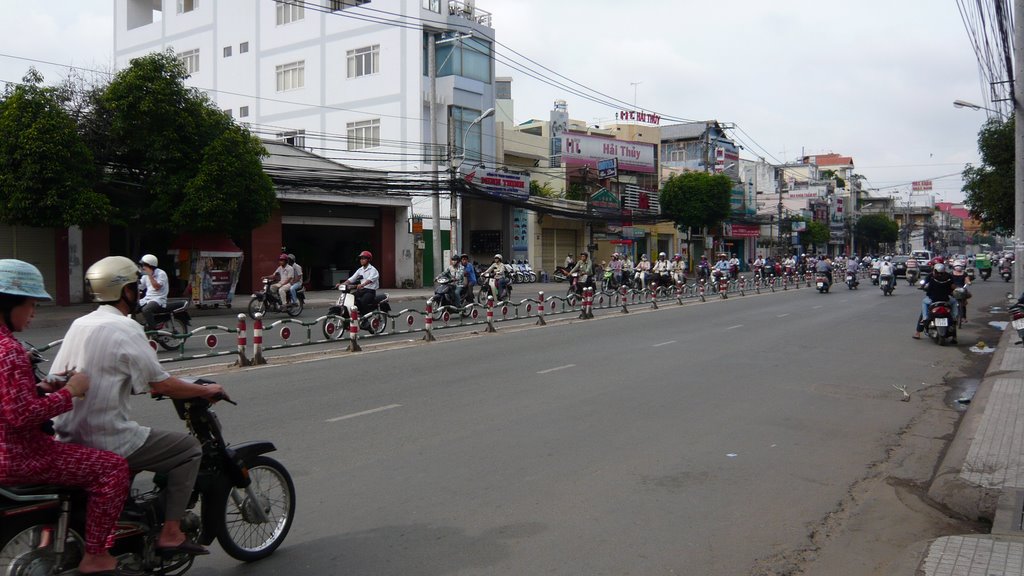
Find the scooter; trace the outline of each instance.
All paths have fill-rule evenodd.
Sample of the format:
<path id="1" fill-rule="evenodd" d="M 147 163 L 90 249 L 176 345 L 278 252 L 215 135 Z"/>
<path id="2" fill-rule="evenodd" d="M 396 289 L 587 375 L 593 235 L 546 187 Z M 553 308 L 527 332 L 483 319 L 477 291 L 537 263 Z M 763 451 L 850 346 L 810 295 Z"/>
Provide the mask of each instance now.
<path id="1" fill-rule="evenodd" d="M 1000 266 L 999 270 L 1001 276 L 1005 282 L 1010 282 L 1012 278 L 1012 266 L 1003 265 L 1005 266 Z"/>
<path id="2" fill-rule="evenodd" d="M 855 272 L 847 272 L 845 279 L 846 284 L 849 290 L 853 290 L 857 288 L 859 284 L 857 277 Z"/>
<path id="3" fill-rule="evenodd" d="M 952 308 L 949 302 L 943 301 L 939 301 L 930 303 L 927 322 L 925 324 L 925 333 L 939 345 L 944 346 L 947 340 L 955 344 L 956 342 L 956 323 L 952 321 Z"/>
<path id="4" fill-rule="evenodd" d="M 1024 303 L 1014 303 L 1009 309 L 1011 316 L 1011 325 L 1017 332 L 1018 336 L 1021 340 L 1014 344 L 1024 344 Z"/>
<path id="5" fill-rule="evenodd" d="M 432 301 L 435 312 L 442 307 L 454 307 L 461 308 L 465 303 L 460 296 L 460 288 L 453 283 L 451 278 L 447 274 L 442 274 L 435 278 L 435 292 Z"/>
<path id="6" fill-rule="evenodd" d="M 717 288 L 717 291 L 721 299 L 728 299 L 729 280 L 728 275 L 724 272 L 720 270 L 714 270 L 713 275 L 715 279 L 715 284 Z"/>
<path id="7" fill-rule="evenodd" d="M 355 296 L 355 287 L 361 279 L 357 276 L 354 280 L 356 284 L 341 283 L 338 287 L 340 294 L 335 305 L 329 307 L 328 314 L 324 319 L 322 325 L 322 333 L 326 339 L 337 339 L 345 337 L 349 330 L 353 311 L 358 311 Z M 359 310 L 359 329 L 366 331 L 374 335 L 382 334 L 387 326 L 388 314 L 391 310 L 388 294 L 377 290 L 372 306 L 364 313 Z"/>
<path id="8" fill-rule="evenodd" d="M 831 283 L 827 275 L 823 273 L 817 273 L 815 277 L 816 288 L 821 294 L 828 293 L 830 289 Z"/>
<path id="9" fill-rule="evenodd" d="M 283 305 L 276 290 L 271 290 L 272 279 L 268 278 L 263 278 L 263 289 L 259 292 L 253 294 L 248 305 L 248 314 L 250 318 L 255 319 L 255 314 L 260 313 L 264 315 L 269 311 L 274 312 L 283 312 L 292 317 L 296 317 L 300 315 L 303 310 L 305 297 L 304 287 L 299 287 L 297 291 L 297 301 L 289 305 Z"/>
<path id="10" fill-rule="evenodd" d="M 890 274 L 885 275 L 881 275 L 879 280 L 879 284 L 884 296 L 889 296 L 893 293 L 895 286 L 895 277 Z"/>
<path id="11" fill-rule="evenodd" d="M 154 315 L 155 328 L 147 333 L 152 340 L 168 351 L 180 349 L 184 342 L 183 335 L 189 334 L 191 318 L 188 309 L 191 303 L 190 299 L 167 300 L 167 305 Z M 141 316 L 141 310 L 135 313 Z M 144 290 L 140 295 L 144 295 Z"/>
<path id="12" fill-rule="evenodd" d="M 906 274 L 906 278 L 908 285 L 912 286 L 916 284 L 920 276 L 920 272 L 916 269 L 907 269 Z"/>
<path id="13" fill-rule="evenodd" d="M 277 450 L 272 442 L 262 441 L 228 444 L 223 437 L 221 424 L 208 401 L 202 398 L 173 399 L 174 407 L 190 433 L 199 440 L 203 448 L 199 472 L 185 514 L 181 520 L 181 528 L 191 540 L 207 546 L 216 539 L 227 554 L 238 560 L 249 562 L 270 556 L 286 538 L 294 519 L 296 492 L 291 476 L 284 465 L 264 454 Z M 78 573 L 76 567 L 84 552 L 86 495 L 81 489 L 54 485 L 0 486 L 0 516 L 3 520 L 0 536 L 0 574 L 15 576 L 39 576 Z M 163 553 L 155 547 L 162 527 L 166 495 L 166 476 L 157 474 L 151 491 L 131 493 L 113 530 L 115 541 L 110 553 L 118 558 L 117 573 L 180 575 L 190 569 L 196 557 L 182 553 Z M 194 383 L 207 384 L 211 382 L 199 379 Z"/>
<path id="14" fill-rule="evenodd" d="M 512 287 L 507 278 L 504 286 L 500 291 L 498 288 L 498 280 L 493 273 L 480 276 L 480 289 L 478 299 L 480 303 L 486 304 L 488 296 L 493 296 L 495 303 L 506 301 L 511 297 Z"/>
<path id="15" fill-rule="evenodd" d="M 880 280 L 880 274 L 879 270 L 873 268 L 870 273 L 869 277 L 872 285 L 879 285 Z"/>

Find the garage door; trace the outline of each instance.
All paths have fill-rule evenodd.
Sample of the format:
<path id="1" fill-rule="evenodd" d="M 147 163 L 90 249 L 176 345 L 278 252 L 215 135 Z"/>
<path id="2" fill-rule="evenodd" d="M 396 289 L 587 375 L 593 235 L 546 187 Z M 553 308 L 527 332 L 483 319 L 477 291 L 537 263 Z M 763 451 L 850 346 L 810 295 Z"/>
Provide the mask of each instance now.
<path id="1" fill-rule="evenodd" d="M 43 274 L 47 292 L 56 299 L 56 231 L 51 228 L 38 228 L 19 226 L 0 226 L 0 258 L 14 258 L 28 262 L 36 266 Z M 65 269 L 64 274 L 68 273 Z"/>
<path id="2" fill-rule="evenodd" d="M 567 254 L 575 254 L 577 249 L 577 231 L 569 229 L 544 229 L 542 236 L 542 261 L 539 268 L 550 273 L 554 272 L 555 267 L 563 265 Z"/>

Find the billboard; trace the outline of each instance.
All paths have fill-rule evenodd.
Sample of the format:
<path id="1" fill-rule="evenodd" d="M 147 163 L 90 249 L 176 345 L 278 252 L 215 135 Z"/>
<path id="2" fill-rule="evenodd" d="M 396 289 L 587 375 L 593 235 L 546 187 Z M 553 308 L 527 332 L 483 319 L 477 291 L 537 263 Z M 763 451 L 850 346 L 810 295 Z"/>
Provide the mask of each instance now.
<path id="1" fill-rule="evenodd" d="M 646 143 L 622 141 L 610 138 L 574 133 L 565 133 L 562 138 L 562 161 L 569 167 L 588 166 L 598 170 L 598 164 L 601 160 L 616 159 L 618 169 L 627 171 L 651 173 L 655 173 L 655 145 Z"/>
<path id="2" fill-rule="evenodd" d="M 912 191 L 932 191 L 932 180 L 925 180 L 923 181 L 912 181 Z"/>
<path id="3" fill-rule="evenodd" d="M 476 169 L 466 174 L 464 178 L 467 183 L 474 185 L 489 195 L 500 197 L 524 200 L 529 199 L 530 179 L 528 175 L 494 170 Z"/>

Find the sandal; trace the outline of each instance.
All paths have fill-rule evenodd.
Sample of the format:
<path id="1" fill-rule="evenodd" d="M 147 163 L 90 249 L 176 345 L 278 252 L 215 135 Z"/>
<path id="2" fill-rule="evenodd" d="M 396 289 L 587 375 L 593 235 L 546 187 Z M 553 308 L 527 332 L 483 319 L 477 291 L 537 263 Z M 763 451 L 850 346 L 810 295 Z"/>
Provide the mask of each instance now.
<path id="1" fill-rule="evenodd" d="M 920 340 L 921 339 L 921 335 L 919 334 L 914 334 L 912 337 L 912 338 Z"/>

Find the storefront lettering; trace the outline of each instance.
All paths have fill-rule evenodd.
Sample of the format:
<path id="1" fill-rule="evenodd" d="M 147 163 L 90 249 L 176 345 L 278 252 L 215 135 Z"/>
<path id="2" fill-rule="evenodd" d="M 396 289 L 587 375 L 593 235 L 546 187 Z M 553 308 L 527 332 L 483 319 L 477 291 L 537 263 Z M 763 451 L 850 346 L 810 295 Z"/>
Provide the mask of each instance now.
<path id="1" fill-rule="evenodd" d="M 633 121 L 651 124 L 660 124 L 661 118 L 658 114 L 639 111 L 628 111 L 624 110 L 616 113 L 616 119 L 622 121 Z"/>

